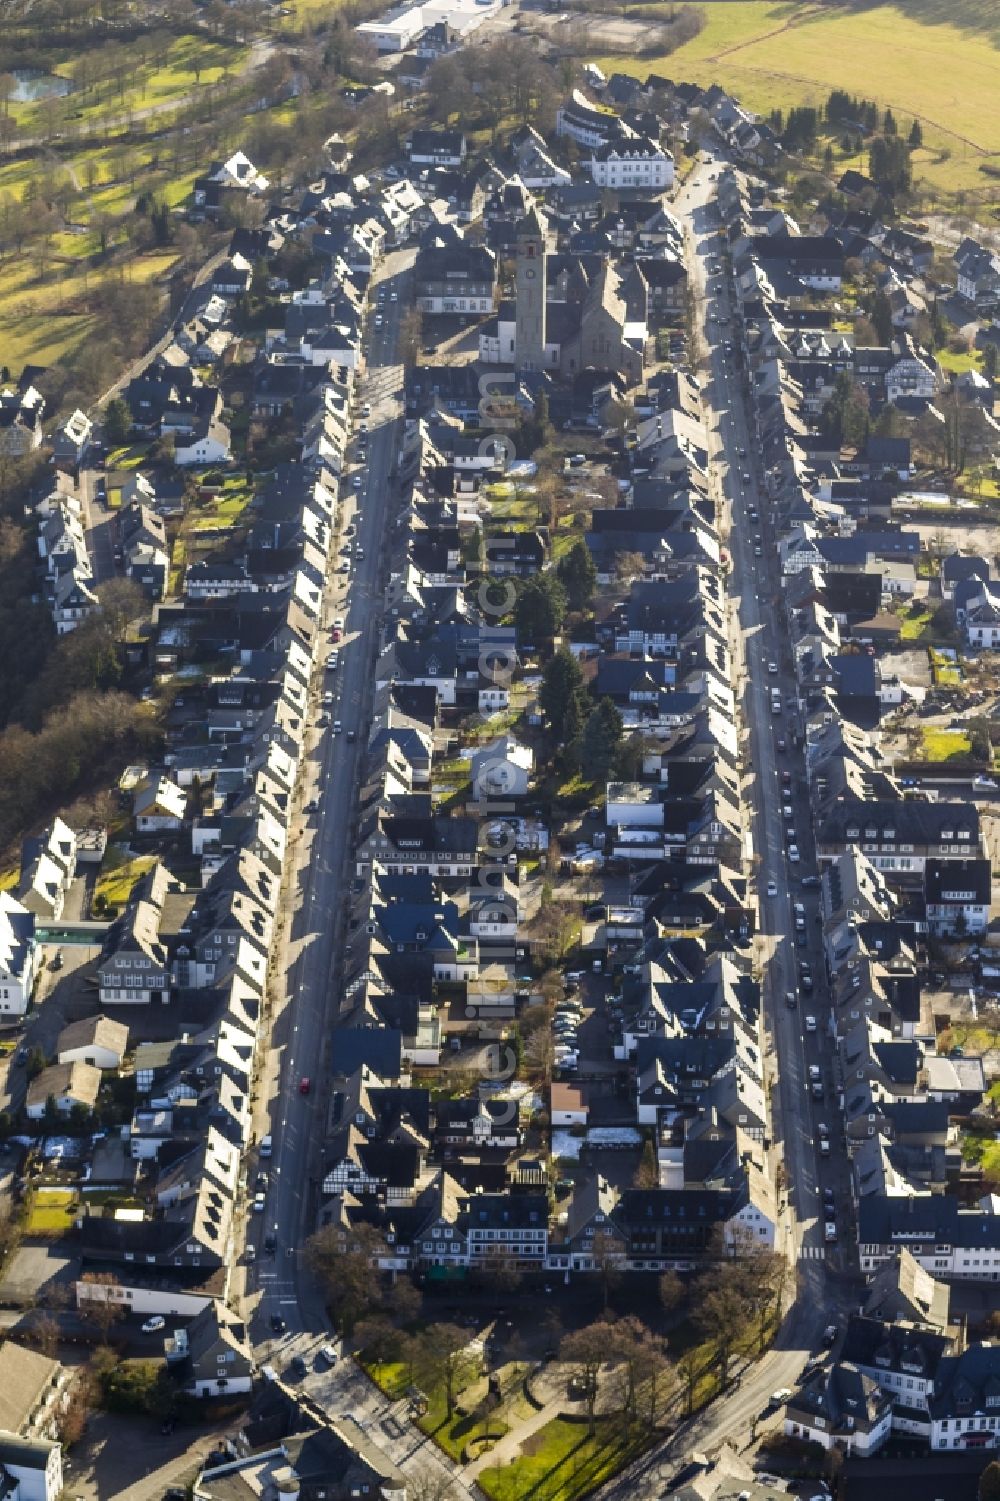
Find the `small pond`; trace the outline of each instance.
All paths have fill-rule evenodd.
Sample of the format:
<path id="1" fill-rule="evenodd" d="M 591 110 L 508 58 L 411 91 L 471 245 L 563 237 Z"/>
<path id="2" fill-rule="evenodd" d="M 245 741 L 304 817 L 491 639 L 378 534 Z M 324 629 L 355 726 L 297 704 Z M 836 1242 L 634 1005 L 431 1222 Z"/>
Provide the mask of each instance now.
<path id="1" fill-rule="evenodd" d="M 20 103 L 33 102 L 68 95 L 74 88 L 73 81 L 65 77 L 38 69 L 19 68 L 12 71 L 15 87 L 10 96 L 12 102 Z"/>

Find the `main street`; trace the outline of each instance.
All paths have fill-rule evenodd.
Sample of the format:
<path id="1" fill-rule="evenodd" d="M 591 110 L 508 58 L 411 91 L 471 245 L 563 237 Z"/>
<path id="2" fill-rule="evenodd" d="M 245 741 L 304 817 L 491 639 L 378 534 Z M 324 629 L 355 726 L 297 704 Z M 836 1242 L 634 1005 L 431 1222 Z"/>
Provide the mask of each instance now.
<path id="1" fill-rule="evenodd" d="M 709 444 L 711 482 L 731 560 L 730 584 L 733 679 L 744 727 L 744 800 L 750 811 L 754 880 L 761 912 L 757 951 L 762 981 L 774 1136 L 773 1165 L 782 1164 L 783 1201 L 776 1248 L 788 1256 L 796 1294 L 772 1349 L 743 1373 L 738 1386 L 600 1491 L 608 1501 L 652 1501 L 692 1451 L 713 1451 L 726 1440 L 742 1450 L 750 1444 L 773 1391 L 794 1385 L 808 1359 L 822 1351 L 823 1328 L 857 1306 L 858 1284 L 848 1268 L 845 1251 L 850 1181 L 833 1078 L 830 1009 L 818 919 L 818 893 L 800 879 L 815 873 L 811 822 L 801 747 L 793 744 L 795 685 L 782 607 L 781 583 L 767 496 L 748 404 L 737 311 L 731 300 L 714 197 L 714 179 L 721 162 L 700 163 L 677 195 L 673 209 L 688 232 L 688 267 L 706 347 L 701 377 Z M 825 1245 L 823 1189 L 834 1190 L 841 1246 Z M 799 963 L 809 962 L 816 987 L 814 994 L 800 994 Z M 804 946 L 796 947 L 793 902 L 805 907 Z M 823 1100 L 811 1098 L 808 1066 L 821 1068 Z M 830 1129 L 830 1158 L 819 1158 L 817 1128 L 821 1123 Z M 788 823 L 792 823 L 801 860 L 789 861 Z M 772 713 L 771 692 L 776 687 L 782 698 L 781 714 Z M 816 1017 L 816 1032 L 806 1031 L 806 1016 Z M 786 769 L 791 777 L 786 791 L 780 777 Z M 794 1008 L 785 1003 L 789 991 L 797 996 Z"/>
<path id="2" fill-rule="evenodd" d="M 371 289 L 367 367 L 357 393 L 356 419 L 369 402 L 367 458 L 359 463 L 357 431 L 351 447 L 351 461 L 342 480 L 338 546 L 332 551 L 324 611 L 325 628 L 318 652 L 320 685 L 311 700 L 305 764 L 290 834 L 290 858 L 273 972 L 278 976 L 269 1051 L 260 1082 L 255 1135 L 272 1134 L 273 1155 L 258 1166 L 270 1173 L 264 1212 L 250 1217 L 248 1240 L 256 1249 L 256 1261 L 245 1269 L 255 1346 L 282 1364 L 281 1347 L 272 1341 L 271 1318 L 283 1319 L 288 1335 L 327 1328 L 323 1306 L 303 1261 L 302 1247 L 316 1221 L 326 1090 L 327 1042 L 340 1005 L 338 956 L 350 877 L 348 866 L 359 764 L 365 745 L 387 567 L 386 543 L 392 496 L 390 474 L 395 461 L 401 414 L 402 367 L 396 361 L 400 314 L 408 303 L 413 251 L 387 256 Z M 333 645 L 328 629 L 339 616 L 345 621 L 337 671 L 325 671 L 322 664 Z M 376 304 L 380 287 L 385 290 L 376 327 Z M 341 565 L 350 546 L 350 572 L 341 572 Z M 333 692 L 333 706 L 322 705 L 322 693 Z M 264 1243 L 272 1236 L 276 1246 L 271 1256 Z"/>

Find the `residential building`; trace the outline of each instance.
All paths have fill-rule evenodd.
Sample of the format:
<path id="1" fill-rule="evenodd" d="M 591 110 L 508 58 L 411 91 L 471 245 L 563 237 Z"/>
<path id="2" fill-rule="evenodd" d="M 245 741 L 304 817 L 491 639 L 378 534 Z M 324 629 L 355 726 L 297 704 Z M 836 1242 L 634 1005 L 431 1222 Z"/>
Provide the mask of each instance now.
<path id="1" fill-rule="evenodd" d="M 0 1477 L 3 1493 L 10 1501 L 57 1501 L 63 1490 L 63 1478 L 61 1446 L 58 1442 L 20 1437 L 0 1430 Z"/>
<path id="2" fill-rule="evenodd" d="M 56 1063 L 43 1069 L 28 1086 L 25 1111 L 29 1119 L 39 1120 L 44 1118 L 47 1105 L 51 1098 L 59 1115 L 68 1115 L 77 1107 L 90 1112 L 96 1104 L 101 1085 L 101 1069 L 85 1062 Z"/>
<path id="3" fill-rule="evenodd" d="M 607 141 L 593 149 L 587 166 L 594 183 L 603 190 L 660 193 L 672 187 L 674 179 L 674 159 L 670 152 L 651 139 L 639 136 L 634 138 Z"/>
<path id="4" fill-rule="evenodd" d="M 35 915 L 8 892 L 0 891 L 0 1021 L 8 1023 L 13 1019 L 24 1015 L 30 1002 L 36 974 Z"/>
<path id="5" fill-rule="evenodd" d="M 927 859 L 924 869 L 924 894 L 928 931 L 937 937 L 975 936 L 984 933 L 989 925 L 992 893 L 992 867 L 989 859 Z"/>
<path id="6" fill-rule="evenodd" d="M 61 1064 L 86 1063 L 100 1070 L 120 1069 L 128 1046 L 128 1027 L 103 1015 L 97 1015 L 69 1023 L 59 1034 L 56 1045 L 57 1060 Z"/>

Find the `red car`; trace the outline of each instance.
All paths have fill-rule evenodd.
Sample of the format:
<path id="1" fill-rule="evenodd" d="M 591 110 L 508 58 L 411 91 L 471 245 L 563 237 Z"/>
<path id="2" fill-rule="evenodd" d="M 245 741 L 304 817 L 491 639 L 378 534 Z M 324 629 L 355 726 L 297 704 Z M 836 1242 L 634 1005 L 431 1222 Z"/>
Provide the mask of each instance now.
<path id="1" fill-rule="evenodd" d="M 310 1093 L 311 1086 L 311 1082 L 308 1077 L 304 1077 L 300 1080 L 299 1089 L 300 1094 L 307 1095 Z"/>

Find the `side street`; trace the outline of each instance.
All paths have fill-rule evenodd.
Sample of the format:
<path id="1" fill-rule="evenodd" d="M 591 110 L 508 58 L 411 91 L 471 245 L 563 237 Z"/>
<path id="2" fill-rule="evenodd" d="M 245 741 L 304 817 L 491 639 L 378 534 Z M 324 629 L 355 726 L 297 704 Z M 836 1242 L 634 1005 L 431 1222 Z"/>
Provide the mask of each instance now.
<path id="1" fill-rule="evenodd" d="M 943 237 L 908 212 L 918 128 L 834 89 L 826 106 L 764 121 L 723 90 L 561 58 L 523 5 L 454 1 L 349 19 L 380 83 L 349 85 L 359 124 L 324 141 L 321 171 L 267 173 L 240 142 L 199 176 L 178 217 L 227 237 L 174 305 L 168 330 L 93 407 L 63 410 L 39 366 L 6 372 L 0 395 L 0 569 L 19 592 L 0 611 L 15 715 L 0 734 L 0 1475 L 15 1501 L 270 1501 L 279 1496 L 444 1501 L 844 1498 L 989 1495 L 1000 1416 L 1000 924 L 995 900 L 1000 810 L 1000 500 L 995 409 L 1000 257 L 985 234 Z M 836 168 L 834 142 L 858 126 L 871 172 Z"/>

